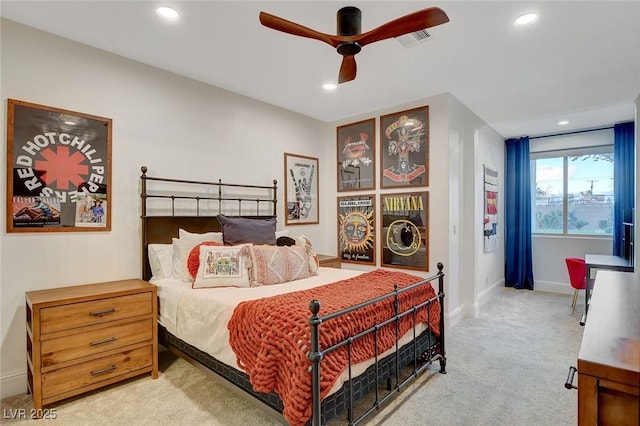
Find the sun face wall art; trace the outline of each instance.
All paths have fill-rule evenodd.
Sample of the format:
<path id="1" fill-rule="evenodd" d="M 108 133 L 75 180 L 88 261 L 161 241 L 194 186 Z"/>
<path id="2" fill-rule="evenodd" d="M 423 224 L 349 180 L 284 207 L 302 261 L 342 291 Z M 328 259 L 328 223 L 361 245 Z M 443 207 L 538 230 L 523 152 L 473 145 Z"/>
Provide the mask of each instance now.
<path id="1" fill-rule="evenodd" d="M 376 261 L 375 250 L 376 246 L 375 231 L 375 195 L 368 195 L 344 197 L 338 197 L 338 252 L 343 263 L 358 263 L 376 266 Z"/>

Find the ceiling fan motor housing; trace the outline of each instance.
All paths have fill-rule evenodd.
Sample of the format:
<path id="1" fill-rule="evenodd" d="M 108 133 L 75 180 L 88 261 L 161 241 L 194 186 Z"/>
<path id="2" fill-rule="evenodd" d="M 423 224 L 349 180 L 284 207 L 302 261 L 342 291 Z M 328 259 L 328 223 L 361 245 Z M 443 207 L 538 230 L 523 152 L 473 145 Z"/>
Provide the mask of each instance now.
<path id="1" fill-rule="evenodd" d="M 344 7 L 338 10 L 337 15 L 337 34 L 340 36 L 352 36 L 361 34 L 361 11 L 356 7 L 352 7 Z M 338 45 L 337 50 L 341 55 L 354 55 L 360 52 L 361 46 L 356 42 L 345 42 Z"/>

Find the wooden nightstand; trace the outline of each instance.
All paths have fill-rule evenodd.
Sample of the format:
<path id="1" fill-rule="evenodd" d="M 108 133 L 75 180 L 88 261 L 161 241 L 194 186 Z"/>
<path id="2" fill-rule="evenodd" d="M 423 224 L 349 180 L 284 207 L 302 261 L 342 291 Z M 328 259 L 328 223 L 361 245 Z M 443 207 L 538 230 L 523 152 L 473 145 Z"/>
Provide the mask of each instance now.
<path id="1" fill-rule="evenodd" d="M 108 385 L 149 371 L 154 379 L 158 377 L 157 308 L 157 288 L 146 281 L 131 279 L 126 280 L 66 287 L 26 292 L 28 388 L 32 395 L 36 412 L 41 412 L 44 405 Z"/>
<path id="2" fill-rule="evenodd" d="M 317 256 L 319 262 L 319 266 L 326 267 L 338 268 L 339 270 L 341 267 L 341 261 L 340 257 L 336 256 L 318 254 Z"/>

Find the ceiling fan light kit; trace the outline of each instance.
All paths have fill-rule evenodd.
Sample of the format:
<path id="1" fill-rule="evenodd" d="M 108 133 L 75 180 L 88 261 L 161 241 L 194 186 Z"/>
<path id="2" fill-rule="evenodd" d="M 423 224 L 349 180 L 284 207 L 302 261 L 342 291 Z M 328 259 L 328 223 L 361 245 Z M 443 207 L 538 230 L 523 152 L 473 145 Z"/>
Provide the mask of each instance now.
<path id="1" fill-rule="evenodd" d="M 325 34 L 301 25 L 261 11 L 259 18 L 262 25 L 275 30 L 298 36 L 315 39 L 326 43 L 334 47 L 343 58 L 339 73 L 338 83 L 344 83 L 355 79 L 357 71 L 355 55 L 360 52 L 363 46 L 374 42 L 397 37 L 425 29 L 448 22 L 449 18 L 442 9 L 434 7 L 421 10 L 388 22 L 366 33 L 361 33 L 361 12 L 358 8 L 350 6 L 341 8 L 337 13 L 337 35 Z"/>

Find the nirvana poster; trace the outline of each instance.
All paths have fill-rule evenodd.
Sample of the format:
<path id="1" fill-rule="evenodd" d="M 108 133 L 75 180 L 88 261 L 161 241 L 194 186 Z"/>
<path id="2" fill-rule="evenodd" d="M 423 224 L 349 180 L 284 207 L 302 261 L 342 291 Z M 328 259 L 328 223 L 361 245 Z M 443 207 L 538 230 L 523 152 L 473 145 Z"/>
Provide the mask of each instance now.
<path id="1" fill-rule="evenodd" d="M 498 185 L 498 172 L 484 165 L 484 208 L 483 229 L 484 252 L 490 252 L 494 251 L 498 248 L 497 227 L 498 212 L 497 207 Z"/>
<path id="2" fill-rule="evenodd" d="M 382 256 L 382 266 L 428 271 L 428 249 L 429 245 L 428 222 L 428 192 L 381 194 L 382 234 L 381 248 Z"/>
<path id="3" fill-rule="evenodd" d="M 375 249 L 375 231 L 374 227 L 375 219 L 375 195 L 362 195 L 364 196 L 344 197 L 338 197 L 338 230 L 339 252 L 343 263 L 359 263 L 376 266 Z"/>

